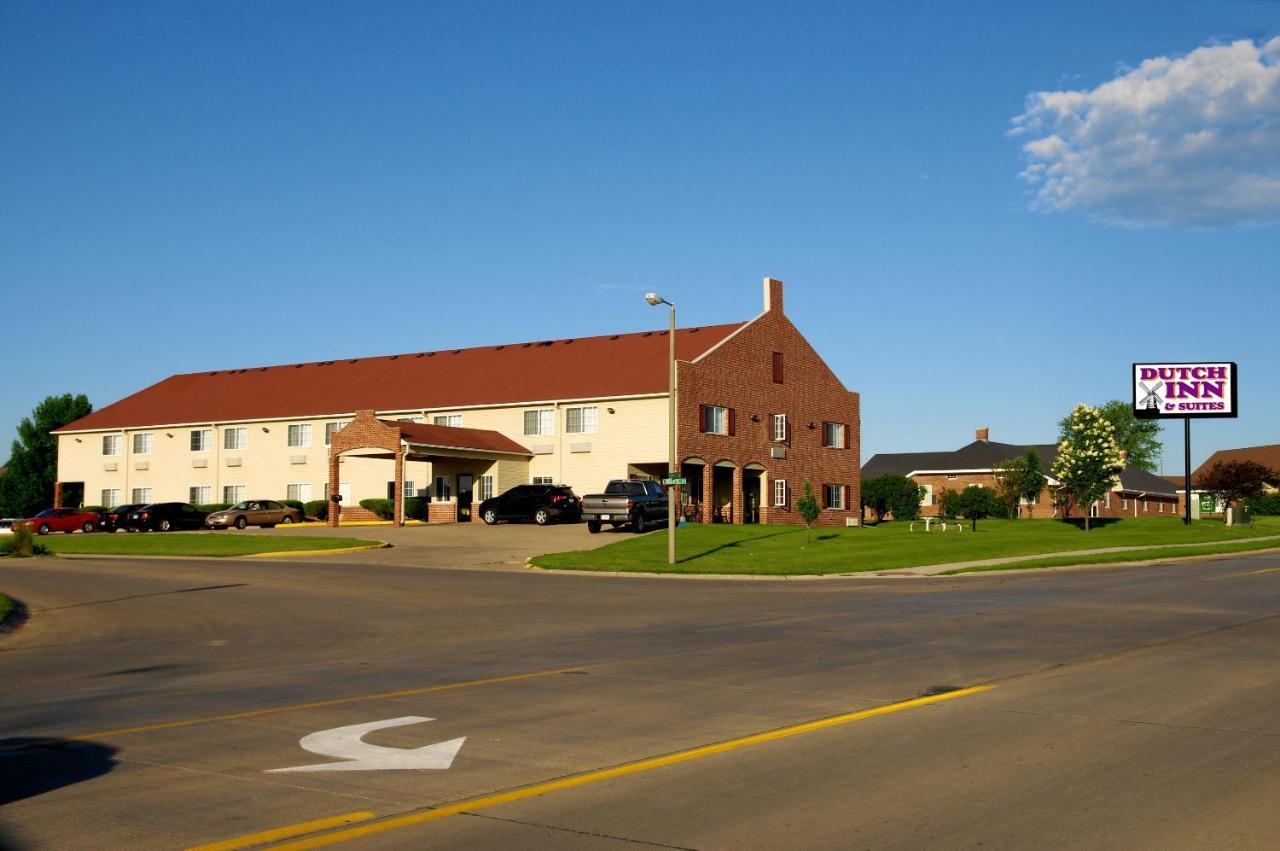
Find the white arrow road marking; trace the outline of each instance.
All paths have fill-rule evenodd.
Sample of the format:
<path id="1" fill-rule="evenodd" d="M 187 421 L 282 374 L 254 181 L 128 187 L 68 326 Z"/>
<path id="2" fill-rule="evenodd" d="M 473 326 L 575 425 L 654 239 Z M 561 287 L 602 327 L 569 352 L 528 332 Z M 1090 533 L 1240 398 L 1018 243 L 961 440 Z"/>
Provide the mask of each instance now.
<path id="1" fill-rule="evenodd" d="M 449 769 L 464 741 L 465 737 L 412 749 L 385 747 L 362 742 L 363 736 L 375 730 L 428 722 L 436 719 L 417 716 L 408 716 L 319 731 L 303 737 L 299 742 L 302 749 L 325 756 L 343 757 L 346 761 L 270 770 L 266 773 L 328 771 Z"/>

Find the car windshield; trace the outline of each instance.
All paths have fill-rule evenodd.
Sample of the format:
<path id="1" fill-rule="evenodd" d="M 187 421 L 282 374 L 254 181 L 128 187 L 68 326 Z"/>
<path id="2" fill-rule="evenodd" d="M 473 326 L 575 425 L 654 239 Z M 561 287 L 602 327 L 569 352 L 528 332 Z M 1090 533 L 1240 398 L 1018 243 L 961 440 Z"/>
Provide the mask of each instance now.
<path id="1" fill-rule="evenodd" d="M 249 501 L 242 501 L 233 506 L 230 510 L 249 510 L 254 507 L 254 503 Z"/>
<path id="2" fill-rule="evenodd" d="M 42 511 L 34 516 L 40 518 L 55 516 L 57 510 L 51 509 L 47 509 Z"/>

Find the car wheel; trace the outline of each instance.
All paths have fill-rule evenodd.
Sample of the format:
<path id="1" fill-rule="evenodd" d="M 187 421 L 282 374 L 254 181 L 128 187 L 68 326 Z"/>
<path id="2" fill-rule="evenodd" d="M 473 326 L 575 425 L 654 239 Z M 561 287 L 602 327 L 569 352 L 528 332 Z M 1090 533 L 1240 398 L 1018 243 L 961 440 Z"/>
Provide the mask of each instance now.
<path id="1" fill-rule="evenodd" d="M 647 531 L 648 527 L 644 516 L 642 512 L 636 512 L 632 520 L 632 531 L 638 534 Z"/>
<path id="2" fill-rule="evenodd" d="M 281 524 L 292 524 L 294 521 L 291 515 L 286 515 L 280 520 Z"/>
<path id="3" fill-rule="evenodd" d="M 247 517 L 241 516 L 236 519 L 234 526 L 238 529 L 242 530 L 246 528 L 248 524 Z"/>
<path id="4" fill-rule="evenodd" d="M 95 528 L 95 524 L 91 521 L 87 521 L 83 524 L 82 531 L 87 534 L 94 532 Z"/>
<path id="5" fill-rule="evenodd" d="M 602 525 L 600 521 L 589 521 L 587 523 L 588 532 L 595 535 L 601 531 Z"/>
<path id="6" fill-rule="evenodd" d="M 545 508 L 539 508 L 534 512 L 533 519 L 536 525 L 543 526 L 547 525 L 551 522 L 551 517 L 548 510 Z"/>
<path id="7" fill-rule="evenodd" d="M 495 525 L 498 521 L 498 515 L 494 509 L 491 508 L 484 511 L 482 515 L 483 521 L 488 525 Z"/>
<path id="8" fill-rule="evenodd" d="M 49 525 L 45 524 L 41 524 L 37 529 L 37 535 L 48 535 L 50 531 Z"/>
<path id="9" fill-rule="evenodd" d="M 172 530 L 172 524 L 170 520 L 166 519 L 159 520 L 158 528 L 160 532 L 167 532 Z"/>

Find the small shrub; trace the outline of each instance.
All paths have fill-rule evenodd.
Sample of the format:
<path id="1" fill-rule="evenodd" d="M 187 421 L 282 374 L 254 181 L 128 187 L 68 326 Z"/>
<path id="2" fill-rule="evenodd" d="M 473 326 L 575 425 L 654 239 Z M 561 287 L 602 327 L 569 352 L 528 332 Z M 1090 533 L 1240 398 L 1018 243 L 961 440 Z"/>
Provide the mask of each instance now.
<path id="1" fill-rule="evenodd" d="M 360 499 L 359 506 L 375 514 L 382 519 L 392 519 L 393 515 L 393 504 L 391 500 L 383 498 Z"/>
<path id="2" fill-rule="evenodd" d="M 209 513 L 225 510 L 231 507 L 231 503 L 211 503 L 209 504 L 200 504 L 193 506 L 198 510 L 202 512 Z"/>
<path id="3" fill-rule="evenodd" d="M 305 515 L 305 504 L 301 501 L 297 500 L 283 499 L 279 501 L 285 506 L 296 509 Z"/>
<path id="4" fill-rule="evenodd" d="M 305 516 L 323 520 L 327 519 L 329 507 L 329 502 L 326 500 L 313 500 L 306 502 L 303 506 L 303 511 Z"/>
<path id="5" fill-rule="evenodd" d="M 0 544 L 0 554 L 22 558 L 47 554 L 47 549 L 42 545 L 36 543 L 34 534 L 28 526 L 23 524 L 13 526 L 12 532 Z"/>
<path id="6" fill-rule="evenodd" d="M 1280 491 L 1260 495 L 1249 500 L 1247 504 L 1251 512 L 1255 515 L 1269 515 L 1271 516 L 1280 515 Z"/>
<path id="7" fill-rule="evenodd" d="M 427 518 L 429 499 L 420 497 L 412 497 L 405 500 L 405 519 L 423 520 L 424 522 Z"/>

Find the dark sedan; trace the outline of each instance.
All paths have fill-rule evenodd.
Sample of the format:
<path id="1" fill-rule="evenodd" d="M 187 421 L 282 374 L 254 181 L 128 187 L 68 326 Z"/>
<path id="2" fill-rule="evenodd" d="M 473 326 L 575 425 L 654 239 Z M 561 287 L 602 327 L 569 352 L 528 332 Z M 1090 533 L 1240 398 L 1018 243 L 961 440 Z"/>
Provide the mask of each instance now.
<path id="1" fill-rule="evenodd" d="M 128 517 L 128 524 L 130 528 L 143 531 L 154 530 L 164 532 L 185 529 L 203 529 L 207 514 L 186 503 L 171 502 L 150 504 L 130 513 Z"/>
<path id="2" fill-rule="evenodd" d="M 130 530 L 128 519 L 130 514 L 145 507 L 145 504 L 126 504 L 103 510 L 100 515 L 101 519 L 99 526 L 101 531 L 113 533 L 120 529 Z"/>

